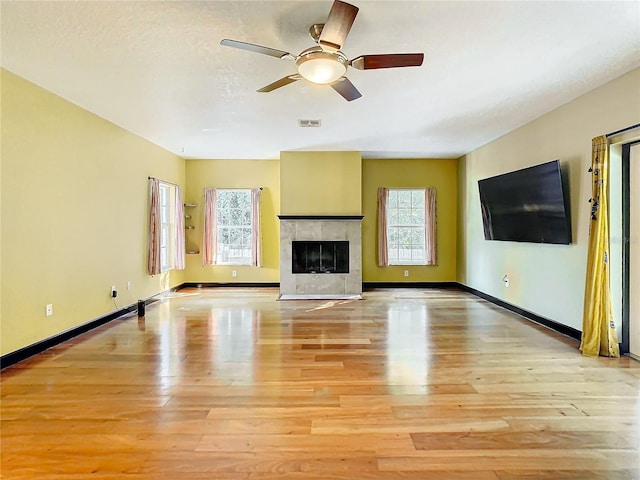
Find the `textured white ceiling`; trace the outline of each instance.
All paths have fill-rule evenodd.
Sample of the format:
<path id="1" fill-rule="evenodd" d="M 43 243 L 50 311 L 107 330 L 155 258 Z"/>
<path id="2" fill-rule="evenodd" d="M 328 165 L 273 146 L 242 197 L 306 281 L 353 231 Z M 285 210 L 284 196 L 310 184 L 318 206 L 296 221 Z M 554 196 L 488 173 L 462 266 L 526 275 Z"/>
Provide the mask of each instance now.
<path id="1" fill-rule="evenodd" d="M 120 126 L 186 158 L 278 158 L 281 150 L 359 150 L 366 157 L 455 157 L 468 152 L 640 65 L 640 3 L 636 1 L 540 1 L 518 2 L 496 1 L 387 1 L 353 0 L 360 10 L 343 50 L 350 59 L 362 54 L 425 52 L 423 67 L 360 71 L 350 68 L 346 74 L 364 96 L 348 103 L 329 87 L 319 87 L 300 81 L 266 94 L 256 90 L 296 70 L 293 62 L 218 45 L 221 39 L 230 38 L 296 53 L 315 44 L 308 34 L 309 25 L 325 21 L 332 1 L 298 1 L 115 1 L 1 2 L 1 66 Z M 297 119 L 321 119 L 322 128 L 299 128 Z"/>

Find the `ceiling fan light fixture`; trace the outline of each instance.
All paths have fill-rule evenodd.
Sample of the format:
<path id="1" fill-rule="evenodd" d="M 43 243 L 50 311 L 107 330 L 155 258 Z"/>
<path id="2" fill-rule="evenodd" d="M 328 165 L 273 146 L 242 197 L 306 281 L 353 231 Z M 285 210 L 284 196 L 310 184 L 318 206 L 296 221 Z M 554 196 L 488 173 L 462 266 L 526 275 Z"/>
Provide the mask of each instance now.
<path id="1" fill-rule="evenodd" d="M 302 77 L 311 82 L 317 84 L 329 84 L 333 83 L 342 77 L 347 70 L 348 62 L 346 58 L 337 52 L 313 51 L 301 54 L 296 61 L 298 72 Z"/>

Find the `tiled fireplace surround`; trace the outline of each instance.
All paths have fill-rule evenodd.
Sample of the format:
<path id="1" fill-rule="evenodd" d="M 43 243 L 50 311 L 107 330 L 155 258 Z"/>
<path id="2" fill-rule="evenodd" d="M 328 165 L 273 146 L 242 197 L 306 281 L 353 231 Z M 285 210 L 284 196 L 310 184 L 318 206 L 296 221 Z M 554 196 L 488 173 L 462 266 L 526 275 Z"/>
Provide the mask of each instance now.
<path id="1" fill-rule="evenodd" d="M 343 298 L 360 298 L 362 291 L 362 238 L 361 223 L 364 216 L 358 215 L 279 215 L 280 223 L 280 299 L 313 298 L 338 299 Z M 349 241 L 349 273 L 292 274 L 292 241 L 344 241 Z"/>

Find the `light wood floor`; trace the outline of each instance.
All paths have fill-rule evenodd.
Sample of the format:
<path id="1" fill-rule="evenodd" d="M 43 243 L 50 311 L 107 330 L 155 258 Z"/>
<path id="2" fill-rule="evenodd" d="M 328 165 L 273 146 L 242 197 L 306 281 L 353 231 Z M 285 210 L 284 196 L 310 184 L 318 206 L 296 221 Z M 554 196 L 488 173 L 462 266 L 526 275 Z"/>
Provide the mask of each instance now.
<path id="1" fill-rule="evenodd" d="M 276 289 L 187 289 L 147 308 L 146 318 L 125 317 L 1 372 L 2 479 L 146 479 L 155 480 L 380 479 L 497 480 L 530 479 L 615 480 L 640 478 L 640 363 L 630 359 L 583 358 L 576 343 L 470 295 L 452 290 L 378 290 L 367 292 L 363 301 L 276 301 Z"/>

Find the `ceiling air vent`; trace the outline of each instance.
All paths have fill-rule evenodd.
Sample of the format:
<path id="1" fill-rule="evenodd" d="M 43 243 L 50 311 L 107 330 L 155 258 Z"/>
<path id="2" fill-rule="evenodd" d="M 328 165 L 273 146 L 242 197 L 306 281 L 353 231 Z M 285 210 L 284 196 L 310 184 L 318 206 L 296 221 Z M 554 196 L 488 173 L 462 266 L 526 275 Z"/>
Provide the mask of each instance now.
<path id="1" fill-rule="evenodd" d="M 321 127 L 321 120 L 317 119 L 318 120 L 303 119 L 299 119 L 298 122 L 299 127 Z"/>

